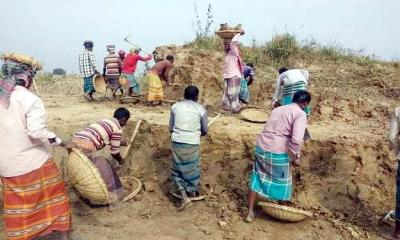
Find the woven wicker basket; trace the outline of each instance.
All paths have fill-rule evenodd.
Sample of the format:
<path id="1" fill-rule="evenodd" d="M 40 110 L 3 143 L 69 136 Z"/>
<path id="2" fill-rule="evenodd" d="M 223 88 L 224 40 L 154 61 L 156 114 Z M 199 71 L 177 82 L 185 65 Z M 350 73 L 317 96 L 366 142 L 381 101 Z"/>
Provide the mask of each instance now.
<path id="1" fill-rule="evenodd" d="M 93 78 L 93 84 L 94 88 L 97 93 L 104 94 L 106 91 L 106 84 L 104 78 L 99 74 L 95 74 Z"/>
<path id="2" fill-rule="evenodd" d="M 215 32 L 216 35 L 223 39 L 232 39 L 237 33 L 241 33 L 242 35 L 244 34 L 244 30 L 234 30 L 228 29 L 230 30 L 220 30 Z"/>
<path id="3" fill-rule="evenodd" d="M 110 196 L 105 183 L 100 173 L 96 167 L 79 149 L 73 149 L 69 156 L 69 160 L 66 165 L 69 178 L 72 184 L 78 191 L 83 197 L 89 199 L 92 204 L 107 204 L 113 202 L 115 199 L 111 196 Z M 120 178 L 124 188 L 128 193 L 122 200 L 124 202 L 129 200 L 133 198 L 142 188 L 142 184 L 140 180 L 132 176 L 127 177 L 122 177 Z"/>
<path id="4" fill-rule="evenodd" d="M 122 177 L 120 178 L 122 183 L 125 190 L 129 192 L 122 200 L 124 202 L 128 201 L 138 194 L 140 191 L 142 187 L 142 182 L 138 179 L 132 176 L 128 177 Z"/>
<path id="5" fill-rule="evenodd" d="M 79 149 L 73 149 L 69 156 L 69 160 L 66 165 L 69 178 L 72 184 L 78 191 L 82 196 L 90 200 L 94 204 L 105 204 L 109 203 L 109 199 L 107 187 L 98 170 L 95 166 Z"/>
<path id="6" fill-rule="evenodd" d="M 17 53 L 4 53 L 1 55 L 1 59 L 4 60 L 8 60 L 25 64 L 30 66 L 35 70 L 37 71 L 41 69 L 42 67 L 41 63 L 32 57 L 23 54 Z"/>
<path id="7" fill-rule="evenodd" d="M 310 212 L 290 207 L 272 203 L 264 202 L 259 202 L 258 205 L 260 205 L 267 214 L 272 217 L 281 221 L 286 222 L 299 222 L 305 220 L 305 219 L 313 216 L 314 215 Z"/>
<path id="8" fill-rule="evenodd" d="M 120 103 L 124 104 L 133 103 L 131 104 L 136 104 L 140 102 L 140 99 L 135 97 L 123 97 L 119 99 Z"/>
<path id="9" fill-rule="evenodd" d="M 248 109 L 243 109 L 245 110 L 241 111 L 240 116 L 243 120 L 256 123 L 264 123 L 266 122 L 268 117 L 268 113 L 266 111 L 259 109 L 250 108 Z"/>

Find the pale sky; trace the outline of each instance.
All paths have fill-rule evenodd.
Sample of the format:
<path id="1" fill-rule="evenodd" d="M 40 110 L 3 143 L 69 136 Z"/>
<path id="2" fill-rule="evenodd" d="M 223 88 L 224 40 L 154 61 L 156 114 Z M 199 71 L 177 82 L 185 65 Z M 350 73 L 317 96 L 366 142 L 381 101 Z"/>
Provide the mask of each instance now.
<path id="1" fill-rule="evenodd" d="M 193 39 L 194 2 L 197 2 L 201 19 L 205 21 L 208 2 L 212 4 L 214 19 L 213 31 L 223 22 L 234 24 L 241 23 L 246 32 L 242 39 L 244 44 L 250 44 L 253 38 L 260 42 L 271 39 L 273 34 L 287 32 L 295 34 L 299 39 L 313 38 L 322 43 L 340 42 L 345 48 L 363 49 L 369 54 L 374 54 L 385 60 L 400 59 L 400 31 L 398 25 L 400 21 L 400 0 L 245 0 L 232 0 L 228 1 L 216 0 L 146 0 L 24 0 L 0 0 L 0 52 L 10 51 L 21 52 L 35 57 L 44 63 L 45 69 L 49 71 L 56 67 L 61 67 L 70 72 L 78 72 L 78 55 L 83 49 L 82 45 L 84 40 L 94 40 L 94 50 L 99 66 L 106 53 L 106 44 L 115 44 L 118 49 L 130 49 L 123 39 L 126 35 L 132 34 L 131 40 L 150 53 L 158 45 L 173 44 L 182 44 Z"/>

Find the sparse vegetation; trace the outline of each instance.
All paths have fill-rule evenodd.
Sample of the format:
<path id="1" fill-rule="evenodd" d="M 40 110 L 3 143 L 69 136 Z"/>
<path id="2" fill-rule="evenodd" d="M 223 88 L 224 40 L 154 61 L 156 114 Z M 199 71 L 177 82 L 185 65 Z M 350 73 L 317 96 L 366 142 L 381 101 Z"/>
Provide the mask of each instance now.
<path id="1" fill-rule="evenodd" d="M 206 15 L 206 19 L 204 25 L 200 17 L 197 5 L 195 2 L 194 7 L 195 19 L 193 22 L 193 30 L 195 34 L 195 39 L 191 44 L 191 46 L 201 49 L 203 49 L 210 50 L 219 48 L 220 46 L 221 41 L 215 36 L 211 35 L 211 29 L 214 23 L 212 11 L 212 6 L 210 3 L 208 6 Z"/>
<path id="2" fill-rule="evenodd" d="M 275 66 L 279 66 L 284 65 L 292 68 L 298 61 L 308 64 L 318 61 L 331 61 L 335 63 L 353 62 L 363 66 L 370 65 L 377 62 L 375 56 L 365 56 L 362 50 L 356 51 L 344 48 L 341 44 L 336 42 L 325 45 L 320 44 L 314 39 L 308 39 L 301 41 L 298 40 L 295 35 L 288 33 L 277 34 L 272 37 L 271 40 L 260 44 L 253 40 L 251 46 L 246 46 L 242 45 L 241 51 L 245 62 L 252 62 L 257 65 L 263 64 L 267 64 Z M 201 34 L 196 34 L 196 39 L 187 45 L 197 48 L 206 50 L 221 51 L 222 49 L 222 42 L 218 37 Z"/>
<path id="3" fill-rule="evenodd" d="M 45 82 L 52 82 L 53 80 L 53 74 L 48 72 L 40 72 L 36 75 L 35 79 L 38 81 Z"/>

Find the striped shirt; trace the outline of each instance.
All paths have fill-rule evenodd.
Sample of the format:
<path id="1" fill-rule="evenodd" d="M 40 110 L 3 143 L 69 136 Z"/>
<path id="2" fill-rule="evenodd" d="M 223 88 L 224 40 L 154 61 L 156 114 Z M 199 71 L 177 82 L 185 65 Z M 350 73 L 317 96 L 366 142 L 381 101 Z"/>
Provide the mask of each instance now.
<path id="1" fill-rule="evenodd" d="M 110 150 L 111 154 L 118 154 L 120 151 L 120 147 L 122 136 L 122 129 L 117 119 L 114 118 L 110 119 L 103 119 L 96 123 L 93 123 L 83 130 L 77 133 L 75 133 L 73 137 L 89 140 L 95 144 L 97 150 L 103 149 L 106 145 L 110 145 Z"/>
<path id="2" fill-rule="evenodd" d="M 119 56 L 116 54 L 108 54 L 104 59 L 104 67 L 103 71 L 104 75 L 111 76 L 119 76 L 120 74 L 121 68 L 121 64 L 122 66 Z"/>
<path id="3" fill-rule="evenodd" d="M 87 50 L 83 50 L 85 51 L 79 55 L 79 66 L 80 72 L 83 77 L 89 77 L 95 74 L 96 66 L 95 56 L 93 52 Z"/>

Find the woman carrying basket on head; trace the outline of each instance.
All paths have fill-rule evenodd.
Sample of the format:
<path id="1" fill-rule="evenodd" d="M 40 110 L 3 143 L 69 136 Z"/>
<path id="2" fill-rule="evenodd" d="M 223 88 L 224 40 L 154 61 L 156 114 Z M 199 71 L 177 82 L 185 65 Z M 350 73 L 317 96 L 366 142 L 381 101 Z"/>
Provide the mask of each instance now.
<path id="1" fill-rule="evenodd" d="M 221 104 L 222 109 L 226 111 L 230 111 L 235 113 L 240 111 L 241 107 L 239 99 L 240 87 L 243 69 L 243 63 L 242 59 L 240 55 L 239 46 L 239 40 L 241 33 L 237 33 L 231 40 L 224 39 L 224 49 L 225 55 L 223 67 L 224 89 Z"/>

